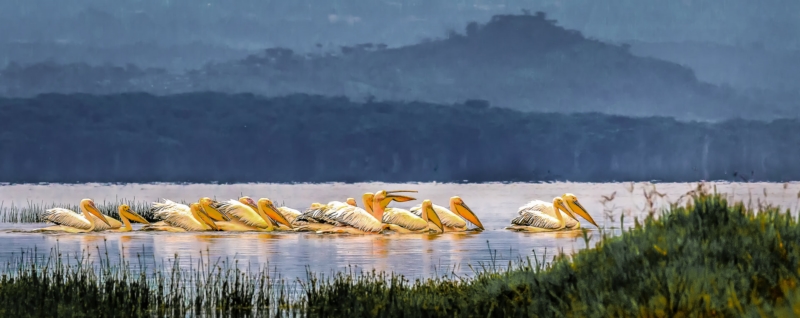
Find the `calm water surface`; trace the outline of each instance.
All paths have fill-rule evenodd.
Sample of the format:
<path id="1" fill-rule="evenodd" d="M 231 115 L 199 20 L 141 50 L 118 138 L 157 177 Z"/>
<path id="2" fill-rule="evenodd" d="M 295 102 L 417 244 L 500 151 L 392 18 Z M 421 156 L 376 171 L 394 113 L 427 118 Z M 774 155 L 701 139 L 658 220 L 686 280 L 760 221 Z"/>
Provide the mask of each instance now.
<path id="1" fill-rule="evenodd" d="M 357 184 L 300 184 L 294 185 L 260 184 L 211 185 L 145 184 L 110 185 L 98 184 L 68 185 L 0 185 L 0 199 L 5 207 L 12 205 L 27 206 L 28 202 L 43 203 L 76 203 L 83 198 L 112 202 L 119 198 L 153 201 L 161 199 L 194 201 L 203 196 L 224 200 L 246 195 L 256 198 L 267 197 L 276 202 L 302 211 L 313 202 L 342 201 L 348 197 L 360 198 L 362 193 L 380 190 L 414 189 L 417 202 L 393 203 L 393 206 L 408 208 L 424 199 L 446 206 L 450 196 L 460 195 L 486 226 L 486 231 L 469 233 L 446 233 L 441 235 L 399 234 L 377 235 L 321 235 L 310 233 L 157 233 L 149 232 L 70 234 L 21 233 L 13 231 L 39 228 L 46 224 L 19 224 L 1 223 L 0 263 L 5 263 L 35 248 L 39 254 L 47 255 L 56 245 L 61 253 L 73 257 L 89 251 L 91 259 L 97 259 L 98 255 L 108 253 L 113 264 L 122 256 L 133 263 L 145 262 L 150 265 L 170 265 L 177 254 L 183 266 L 189 266 L 188 259 L 196 260 L 200 257 L 212 261 L 238 262 L 242 266 L 256 268 L 268 266 L 286 278 L 304 277 L 307 268 L 314 272 L 329 273 L 353 266 L 363 270 L 391 271 L 413 277 L 429 277 L 454 273 L 469 276 L 474 272 L 467 265 L 491 264 L 492 258 L 500 268 L 512 260 L 537 255 L 540 259 L 546 252 L 548 260 L 558 251 L 573 253 L 587 246 L 581 231 L 549 233 L 514 233 L 503 229 L 517 213 L 517 208 L 532 199 L 549 200 L 566 192 L 574 193 L 606 233 L 618 235 L 622 215 L 624 227 L 632 226 L 634 217 L 643 218 L 647 213 L 648 204 L 644 194 L 654 190 L 661 194 L 651 196 L 653 207 L 664 206 L 697 187 L 697 183 L 590 183 L 438 184 L 434 183 L 410 184 L 361 183 Z M 767 202 L 797 211 L 800 183 L 713 183 L 718 191 L 732 195 L 735 199 L 749 201 L 755 206 L 760 202 Z M 601 234 L 595 227 L 582 220 L 582 226 L 589 230 L 591 248 Z M 603 203 L 604 198 L 613 195 L 613 201 Z"/>

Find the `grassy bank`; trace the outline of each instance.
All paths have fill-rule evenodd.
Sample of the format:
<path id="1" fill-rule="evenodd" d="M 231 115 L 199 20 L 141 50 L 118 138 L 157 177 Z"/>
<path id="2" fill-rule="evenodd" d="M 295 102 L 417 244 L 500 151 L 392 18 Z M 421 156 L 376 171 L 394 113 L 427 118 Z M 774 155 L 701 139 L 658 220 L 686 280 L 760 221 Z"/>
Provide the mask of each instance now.
<path id="1" fill-rule="evenodd" d="M 800 294 L 796 291 L 800 266 L 800 227 L 796 219 L 776 207 L 764 207 L 757 213 L 740 202 L 730 205 L 723 195 L 700 193 L 687 206 L 674 206 L 657 217 L 650 216 L 620 236 L 603 238 L 595 247 L 569 256 L 564 255 L 545 265 L 530 258 L 513 265 L 510 270 L 495 270 L 491 267 L 481 267 L 474 278 L 440 278 L 410 281 L 401 276 L 379 273 L 358 274 L 344 273 L 325 278 L 312 274 L 300 283 L 270 278 L 268 271 L 246 271 L 222 266 L 198 266 L 196 270 L 162 271 L 148 277 L 132 273 L 129 267 L 101 266 L 101 271 L 54 262 L 49 264 L 22 260 L 6 268 L 0 286 L 0 313 L 4 316 L 46 315 L 103 317 L 108 316 L 167 316 L 204 315 L 222 317 L 259 316 L 392 317 L 562 317 L 638 316 L 659 317 L 703 316 L 783 316 L 800 313 Z M 299 288 L 297 296 L 289 297 L 292 288 Z"/>

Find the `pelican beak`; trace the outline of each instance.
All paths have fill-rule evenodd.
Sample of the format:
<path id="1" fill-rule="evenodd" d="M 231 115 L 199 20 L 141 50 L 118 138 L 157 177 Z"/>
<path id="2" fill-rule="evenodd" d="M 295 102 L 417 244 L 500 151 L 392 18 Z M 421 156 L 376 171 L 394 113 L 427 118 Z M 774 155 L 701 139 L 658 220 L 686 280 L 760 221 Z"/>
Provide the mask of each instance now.
<path id="1" fill-rule="evenodd" d="M 431 204 L 427 204 L 425 207 L 425 212 L 426 210 L 428 220 L 431 222 L 439 228 L 441 233 L 444 233 L 444 228 L 442 223 L 438 215 L 435 210 Z"/>
<path id="2" fill-rule="evenodd" d="M 566 213 L 563 213 L 567 215 L 571 218 L 576 221 L 578 221 L 578 220 L 573 213 L 572 209 L 571 208 L 566 206 L 564 202 L 563 201 L 559 203 L 561 212 L 562 211 Z"/>
<path id="3" fill-rule="evenodd" d="M 290 228 L 294 228 L 293 227 L 289 221 L 285 218 L 283 214 L 279 212 L 277 208 L 272 204 L 266 204 L 266 207 L 265 212 L 269 218 L 276 221 L 281 224 L 282 224 Z"/>
<path id="4" fill-rule="evenodd" d="M 572 211 L 588 221 L 589 222 L 597 227 L 599 227 L 583 206 L 576 200 L 566 200 L 566 201 L 568 205 L 571 209 Z"/>
<path id="5" fill-rule="evenodd" d="M 121 214 L 124 213 L 125 217 L 132 221 L 134 221 L 143 224 L 150 224 L 147 220 L 140 215 L 128 209 L 125 209 L 120 211 Z"/>
<path id="6" fill-rule="evenodd" d="M 201 207 L 197 214 L 201 218 L 203 222 L 210 226 L 213 230 L 218 231 L 219 231 L 219 228 L 207 213 L 205 209 L 206 208 Z"/>
<path id="7" fill-rule="evenodd" d="M 386 196 L 381 202 L 381 206 L 386 207 L 391 201 L 402 202 L 406 202 L 416 200 L 416 198 L 408 196 L 393 194 L 396 193 L 406 192 L 409 193 L 415 193 L 419 191 L 413 190 L 395 190 L 393 191 L 386 191 Z"/>
<path id="8" fill-rule="evenodd" d="M 482 230 L 486 229 L 472 210 L 462 201 L 459 203 L 455 204 L 456 213 L 458 214 L 468 221 L 476 226 Z"/>
<path id="9" fill-rule="evenodd" d="M 110 226 L 110 224 L 103 214 L 96 207 L 93 202 L 88 204 L 88 208 L 87 210 L 106 224 Z"/>
<path id="10" fill-rule="evenodd" d="M 210 204 L 206 202 L 203 202 L 202 205 L 204 211 L 207 215 L 207 216 L 216 221 L 230 221 L 230 218 L 226 215 L 222 213 L 216 208 L 214 207 Z"/>

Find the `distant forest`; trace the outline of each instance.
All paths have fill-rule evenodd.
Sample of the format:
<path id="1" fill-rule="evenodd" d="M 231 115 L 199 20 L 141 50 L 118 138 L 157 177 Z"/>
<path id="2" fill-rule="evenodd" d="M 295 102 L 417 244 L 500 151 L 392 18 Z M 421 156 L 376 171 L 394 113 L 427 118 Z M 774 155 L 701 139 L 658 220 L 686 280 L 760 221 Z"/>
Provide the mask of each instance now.
<path id="1" fill-rule="evenodd" d="M 631 54 L 628 46 L 610 44 L 586 38 L 579 32 L 561 27 L 542 12 L 533 14 L 497 15 L 485 24 L 471 23 L 461 32 L 451 32 L 444 38 L 396 48 L 374 43 L 342 47 L 337 52 L 321 45 L 315 54 L 300 54 L 286 48 L 272 48 L 242 59 L 209 64 L 186 72 L 134 65 L 97 65 L 49 62 L 30 64 L 10 63 L 0 71 L 0 95 L 14 97 L 31 97 L 43 93 L 71 93 L 114 94 L 128 92 L 143 92 L 162 95 L 210 91 L 230 93 L 251 93 L 274 97 L 297 93 L 344 96 L 357 100 L 420 100 L 436 103 L 453 104 L 469 99 L 483 99 L 496 106 L 528 111 L 563 112 L 598 112 L 631 116 L 667 116 L 688 120 L 728 119 L 738 117 L 763 120 L 799 116 L 798 104 L 787 96 L 774 97 L 769 94 L 740 94 L 732 89 L 698 81 L 691 69 L 671 62 Z"/>
<path id="2" fill-rule="evenodd" d="M 728 180 L 800 181 L 800 121 L 786 119 L 769 122 L 734 120 L 717 123 L 682 122 L 662 117 L 635 118 L 591 113 L 578 114 L 525 112 L 493 107 L 481 99 L 446 105 L 417 102 L 353 101 L 343 97 L 325 97 L 301 94 L 270 98 L 246 94 L 196 93 L 161 96 L 139 93 L 102 96 L 49 94 L 31 98 L 0 98 L 0 182 L 319 182 L 334 181 L 353 182 L 377 180 L 391 182 L 420 181 L 460 182 L 568 180 L 572 181 L 657 180 L 665 181 Z"/>

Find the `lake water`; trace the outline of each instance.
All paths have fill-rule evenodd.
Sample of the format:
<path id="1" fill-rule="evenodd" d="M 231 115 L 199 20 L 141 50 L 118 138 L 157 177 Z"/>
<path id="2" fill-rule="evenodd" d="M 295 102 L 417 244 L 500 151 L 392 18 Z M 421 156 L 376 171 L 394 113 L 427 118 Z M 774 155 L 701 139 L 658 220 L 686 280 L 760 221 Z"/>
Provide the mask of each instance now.
<path id="1" fill-rule="evenodd" d="M 357 184 L 242 184 L 224 185 L 202 184 L 154 184 L 10 185 L 0 186 L 0 200 L 4 206 L 27 206 L 28 202 L 41 203 L 76 203 L 83 198 L 91 198 L 98 202 L 125 199 L 155 201 L 162 199 L 194 201 L 203 196 L 224 200 L 246 195 L 256 198 L 267 197 L 276 202 L 302 211 L 313 202 L 342 201 L 348 197 L 360 199 L 361 193 L 381 190 L 414 189 L 417 201 L 391 205 L 408 208 L 426 198 L 445 207 L 450 196 L 460 195 L 479 217 L 487 229 L 481 233 L 447 233 L 440 235 L 399 234 L 383 235 L 323 235 L 311 233 L 227 233 L 223 232 L 179 233 L 132 232 L 126 233 L 52 234 L 12 232 L 45 227 L 45 223 L 31 224 L 1 223 L 0 265 L 34 248 L 41 254 L 47 254 L 56 245 L 62 254 L 74 256 L 86 251 L 91 252 L 90 259 L 96 259 L 99 252 L 110 256 L 112 263 L 122 256 L 135 263 L 141 261 L 153 265 L 168 264 L 178 254 L 182 260 L 197 259 L 201 254 L 212 261 L 220 260 L 235 261 L 252 268 L 267 267 L 288 278 L 305 277 L 306 269 L 327 274 L 354 266 L 363 270 L 393 271 L 411 277 L 429 277 L 454 273 L 461 276 L 470 276 L 473 272 L 467 265 L 490 264 L 492 259 L 501 267 L 521 257 L 547 254 L 548 260 L 558 251 L 571 253 L 587 247 L 581 231 L 546 233 L 515 233 L 503 229 L 517 213 L 518 207 L 533 199 L 549 200 L 566 192 L 574 193 L 605 232 L 614 235 L 619 235 L 620 216 L 625 215 L 623 227 L 631 227 L 635 217 L 646 217 L 648 204 L 644 194 L 654 190 L 661 194 L 652 196 L 653 207 L 664 206 L 696 188 L 697 183 L 581 183 L 441 184 L 431 183 L 409 184 L 361 183 Z M 708 183 L 739 200 L 751 201 L 755 207 L 761 201 L 779 205 L 796 213 L 800 194 L 800 183 L 727 183 Z M 593 247 L 599 236 L 598 229 L 582 220 L 581 225 L 589 230 Z M 613 194 L 615 199 L 604 204 L 602 198 Z"/>

